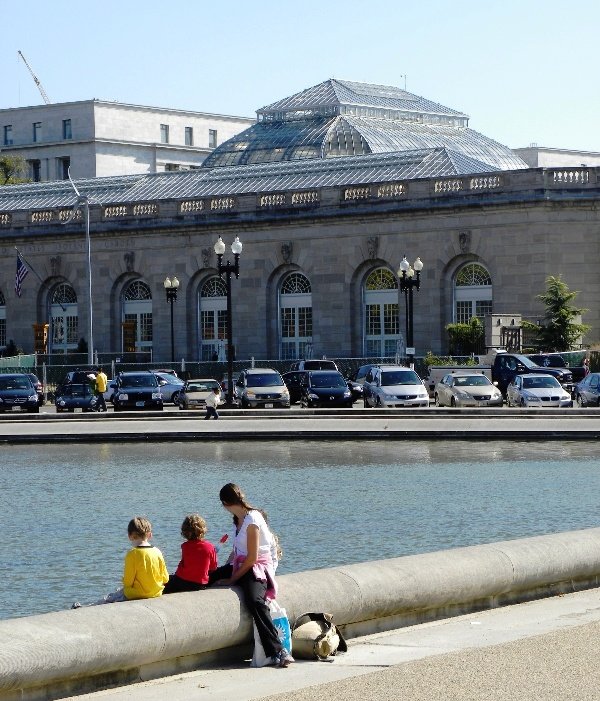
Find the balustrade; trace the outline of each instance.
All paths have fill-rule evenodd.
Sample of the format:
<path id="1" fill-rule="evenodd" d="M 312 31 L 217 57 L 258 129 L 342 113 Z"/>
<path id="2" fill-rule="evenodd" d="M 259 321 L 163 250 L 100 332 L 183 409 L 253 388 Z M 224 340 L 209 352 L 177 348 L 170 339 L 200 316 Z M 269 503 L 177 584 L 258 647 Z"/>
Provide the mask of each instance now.
<path id="1" fill-rule="evenodd" d="M 53 221 L 55 217 L 54 211 L 50 210 L 42 210 L 40 211 L 33 211 L 31 214 L 31 223 L 35 224 L 42 223 L 48 223 Z"/>
<path id="2" fill-rule="evenodd" d="M 12 215 L 9 213 L 0 213 L 0 226 L 10 226 L 12 222 Z"/>
<path id="3" fill-rule="evenodd" d="M 235 198 L 231 197 L 223 197 L 219 198 L 215 198 L 211 199 L 210 206 L 211 210 L 221 211 L 225 211 L 230 210 L 234 208 L 236 204 Z"/>
<path id="4" fill-rule="evenodd" d="M 202 211 L 204 208 L 204 204 L 202 200 L 187 200 L 180 203 L 180 213 L 184 214 L 187 213 L 192 213 Z"/>
<path id="5" fill-rule="evenodd" d="M 369 186 L 363 187 L 356 187 L 346 188 L 344 191 L 344 201 L 353 200 L 369 199 L 371 195 L 371 190 Z"/>
<path id="6" fill-rule="evenodd" d="M 501 177 L 497 175 L 491 176 L 482 176 L 474 177 L 470 179 L 470 189 L 473 190 L 492 189 L 497 188 L 502 186 L 502 181 Z"/>
<path id="7" fill-rule="evenodd" d="M 108 206 L 104 208 L 104 216 L 106 219 L 124 217 L 128 216 L 128 210 L 127 206 L 123 205 L 117 205 L 113 206 Z"/>
<path id="8" fill-rule="evenodd" d="M 273 194 L 267 194 L 259 196 L 259 205 L 262 209 L 262 207 L 275 207 L 282 206 L 286 204 L 286 197 L 285 193 L 275 193 Z"/>
<path id="9" fill-rule="evenodd" d="M 377 189 L 377 197 L 380 198 L 390 198 L 390 199 L 402 196 L 406 194 L 407 188 L 403 183 L 390 183 L 388 184 L 380 185 Z"/>
<path id="10" fill-rule="evenodd" d="M 589 170 L 585 169 L 564 169 L 566 170 L 552 171 L 553 179 L 553 183 L 558 184 L 569 184 L 580 185 L 589 183 Z"/>
<path id="11" fill-rule="evenodd" d="M 318 203 L 320 200 L 319 191 L 304 191 L 302 192 L 296 192 L 292 193 L 291 201 L 292 205 L 304 205 Z"/>
<path id="12" fill-rule="evenodd" d="M 134 205 L 133 210 L 133 216 L 150 216 L 158 214 L 158 205 L 155 203 L 142 203 Z"/>
<path id="13" fill-rule="evenodd" d="M 441 180 L 435 181 L 434 186 L 434 193 L 452 193 L 461 191 L 463 188 L 463 183 L 461 179 L 449 179 L 447 180 Z"/>

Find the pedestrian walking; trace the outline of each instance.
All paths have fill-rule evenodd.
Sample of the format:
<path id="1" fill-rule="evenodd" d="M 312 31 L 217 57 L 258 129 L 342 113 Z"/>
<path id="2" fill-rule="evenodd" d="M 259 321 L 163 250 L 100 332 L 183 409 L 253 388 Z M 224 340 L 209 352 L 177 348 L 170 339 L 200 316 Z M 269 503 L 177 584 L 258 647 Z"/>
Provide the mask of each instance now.
<path id="1" fill-rule="evenodd" d="M 215 387 L 206 399 L 206 413 L 203 419 L 207 420 L 211 418 L 218 419 L 219 415 L 217 411 L 217 406 L 221 403 L 220 394 L 220 389 L 217 387 Z"/>
<path id="2" fill-rule="evenodd" d="M 96 375 L 95 382 L 95 394 L 97 398 L 97 411 L 102 411 L 107 412 L 107 408 L 104 396 L 105 391 L 106 392 L 108 384 L 108 379 L 106 375 L 103 371 L 103 367 L 100 367 Z"/>

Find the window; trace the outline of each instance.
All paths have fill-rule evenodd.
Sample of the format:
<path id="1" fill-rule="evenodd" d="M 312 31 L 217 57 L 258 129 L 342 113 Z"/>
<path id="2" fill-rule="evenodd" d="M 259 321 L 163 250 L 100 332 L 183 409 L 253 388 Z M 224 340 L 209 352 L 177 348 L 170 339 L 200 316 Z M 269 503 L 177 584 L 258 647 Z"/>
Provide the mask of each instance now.
<path id="1" fill-rule="evenodd" d="M 169 125 L 165 124 L 161 124 L 160 127 L 160 139 L 161 143 L 169 144 Z"/>
<path id="2" fill-rule="evenodd" d="M 396 276 L 386 268 L 378 268 L 370 273 L 366 279 L 363 292 L 364 304 L 364 353 L 370 357 L 388 357 L 396 355 L 401 337 L 399 327 L 398 283 Z"/>
<path id="3" fill-rule="evenodd" d="M 132 341 L 136 352 L 143 351 L 148 351 L 152 349 L 153 336 L 152 313 L 152 296 L 150 288 L 146 283 L 140 280 L 133 280 L 122 293 L 122 320 L 133 325 Z M 124 336 L 123 341 L 123 351 L 127 352 L 127 342 Z"/>
<path id="4" fill-rule="evenodd" d="M 492 281 L 488 271 L 481 265 L 477 263 L 468 263 L 460 268 L 456 274 L 454 286 L 454 322 L 459 323 L 469 323 L 471 318 L 476 317 L 483 321 L 484 317 L 492 313 L 492 302 L 493 298 Z"/>
<path id="5" fill-rule="evenodd" d="M 70 157 L 63 157 L 57 159 L 57 179 L 67 180 L 69 177 Z"/>
<path id="6" fill-rule="evenodd" d="M 63 139 L 68 140 L 72 139 L 72 132 L 71 119 L 64 119 L 63 121 L 62 119 L 63 135 Z"/>
<path id="7" fill-rule="evenodd" d="M 185 127 L 185 145 L 188 146 L 193 146 L 193 128 L 191 127 Z"/>
<path id="8" fill-rule="evenodd" d="M 41 137 L 42 123 L 40 122 L 34 122 L 33 125 L 33 142 L 35 143 L 41 141 Z"/>
<path id="9" fill-rule="evenodd" d="M 289 273 L 282 281 L 279 296 L 279 323 L 280 359 L 291 359 L 306 358 L 312 356 L 312 295 L 310 282 L 306 276 L 297 272 Z"/>
<path id="10" fill-rule="evenodd" d="M 3 144 L 6 145 L 12 145 L 13 143 L 12 132 L 12 125 L 5 125 L 3 129 Z"/>
<path id="11" fill-rule="evenodd" d="M 58 352 L 65 353 L 74 350 L 77 346 L 79 338 L 77 296 L 72 286 L 67 283 L 61 283 L 54 288 L 51 295 L 49 315 L 50 323 L 50 353 Z"/>
<path id="12" fill-rule="evenodd" d="M 0 290 L 0 347 L 6 346 L 6 307 L 5 298 L 2 292 Z"/>
<path id="13" fill-rule="evenodd" d="M 209 129 L 209 148 L 216 148 L 217 146 L 217 130 Z"/>
<path id="14" fill-rule="evenodd" d="M 41 160 L 29 160 L 28 163 L 30 175 L 32 181 L 37 182 L 41 181 Z"/>
<path id="15" fill-rule="evenodd" d="M 200 359 L 206 361 L 217 360 L 224 361 L 226 357 L 227 323 L 226 298 L 227 292 L 226 283 L 220 278 L 216 276 L 208 279 L 203 285 L 200 291 L 199 301 L 200 339 Z"/>
<path id="16" fill-rule="evenodd" d="M 180 165 L 178 164 L 170 163 L 166 163 L 165 166 L 165 171 L 177 171 L 181 169 Z"/>

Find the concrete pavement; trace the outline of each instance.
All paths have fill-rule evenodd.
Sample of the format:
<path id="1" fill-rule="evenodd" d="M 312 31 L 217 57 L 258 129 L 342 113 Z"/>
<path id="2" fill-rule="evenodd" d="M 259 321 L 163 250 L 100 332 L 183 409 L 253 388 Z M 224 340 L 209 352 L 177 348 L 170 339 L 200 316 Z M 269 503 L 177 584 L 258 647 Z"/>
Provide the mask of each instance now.
<path id="1" fill-rule="evenodd" d="M 364 701 L 388 699 L 409 699 L 413 701 L 551 701 L 596 701 L 600 696 L 600 590 L 594 589 L 423 624 L 350 640 L 348 653 L 338 656 L 332 663 L 299 661 L 286 670 L 268 668 L 254 670 L 243 664 L 199 671 L 75 697 L 71 701 L 237 701 L 263 700 L 278 701 L 321 701 L 325 698 Z"/>
<path id="2" fill-rule="evenodd" d="M 596 409 L 535 410 L 519 409 L 459 410 L 430 408 L 419 410 L 334 410 L 224 411 L 219 421 L 204 421 L 200 412 L 172 412 L 112 414 L 76 414 L 60 417 L 54 414 L 26 415 L 8 415 L 0 417 L 0 442 L 10 443 L 87 442 L 103 442 L 109 438 L 123 441 L 134 440 L 170 441 L 174 440 L 337 439 L 471 439 L 492 438 L 556 440 L 573 439 L 595 439 L 600 437 L 600 412 Z"/>

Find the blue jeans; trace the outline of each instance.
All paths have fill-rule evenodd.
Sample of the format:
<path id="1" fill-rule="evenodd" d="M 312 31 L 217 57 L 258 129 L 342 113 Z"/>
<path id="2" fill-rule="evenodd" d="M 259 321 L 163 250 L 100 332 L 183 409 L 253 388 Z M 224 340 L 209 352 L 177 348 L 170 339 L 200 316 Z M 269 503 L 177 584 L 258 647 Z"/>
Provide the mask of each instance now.
<path id="1" fill-rule="evenodd" d="M 214 407 L 206 405 L 206 414 L 204 418 L 206 420 L 211 418 L 218 419 L 219 417 L 218 413 Z"/>

